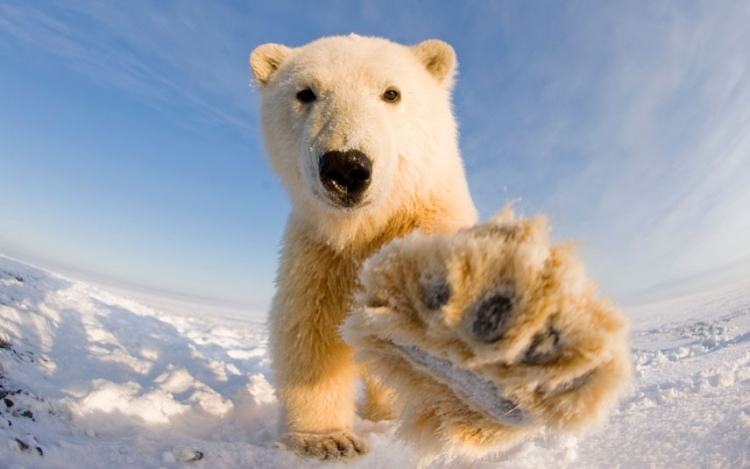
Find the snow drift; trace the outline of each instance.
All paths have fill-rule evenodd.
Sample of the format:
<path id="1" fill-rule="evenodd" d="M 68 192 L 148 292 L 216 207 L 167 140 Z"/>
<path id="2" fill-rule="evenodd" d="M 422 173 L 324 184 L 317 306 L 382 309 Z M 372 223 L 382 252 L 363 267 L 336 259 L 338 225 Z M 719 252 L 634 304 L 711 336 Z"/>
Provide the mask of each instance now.
<path id="1" fill-rule="evenodd" d="M 302 460 L 275 447 L 277 412 L 267 351 L 267 331 L 264 321 L 205 313 L 198 307 L 152 307 L 10 259 L 0 256 L 0 468 L 272 468 L 331 467 L 323 462 Z M 750 466 L 750 284 L 740 284 L 703 294 L 629 309 L 634 322 L 633 343 L 637 374 L 629 394 L 603 428 L 577 437 L 553 435 L 521 444 L 510 453 L 483 462 L 475 467 L 507 468 L 696 467 L 741 468 Z M 394 444 L 391 425 L 359 421 L 355 430 L 369 440 L 371 453 L 347 466 L 357 468 L 411 468 L 411 449 Z"/>

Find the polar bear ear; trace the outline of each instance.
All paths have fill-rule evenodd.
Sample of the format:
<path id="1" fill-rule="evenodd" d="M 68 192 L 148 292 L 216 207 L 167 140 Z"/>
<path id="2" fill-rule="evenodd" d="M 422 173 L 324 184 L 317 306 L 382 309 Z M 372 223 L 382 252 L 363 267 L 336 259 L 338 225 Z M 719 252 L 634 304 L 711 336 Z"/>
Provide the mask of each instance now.
<path id="1" fill-rule="evenodd" d="M 285 46 L 278 44 L 269 43 L 259 46 L 253 50 L 249 59 L 251 68 L 257 82 L 262 85 L 266 85 L 289 53 L 291 49 Z"/>
<path id="2" fill-rule="evenodd" d="M 411 47 L 412 50 L 430 73 L 434 76 L 441 85 L 448 89 L 452 88 L 457 65 L 457 59 L 453 48 L 448 44 L 442 41 L 441 40 L 427 40 Z"/>

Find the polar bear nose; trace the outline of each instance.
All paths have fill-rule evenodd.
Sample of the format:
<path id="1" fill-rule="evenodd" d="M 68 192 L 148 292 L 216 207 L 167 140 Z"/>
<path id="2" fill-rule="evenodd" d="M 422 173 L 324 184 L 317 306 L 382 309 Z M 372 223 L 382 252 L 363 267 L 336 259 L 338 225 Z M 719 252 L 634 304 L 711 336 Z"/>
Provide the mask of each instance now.
<path id="1" fill-rule="evenodd" d="M 350 207 L 360 202 L 371 181 L 372 169 L 372 162 L 363 152 L 355 150 L 347 151 L 328 151 L 321 156 L 319 162 L 319 178 L 332 199 L 341 206 Z"/>

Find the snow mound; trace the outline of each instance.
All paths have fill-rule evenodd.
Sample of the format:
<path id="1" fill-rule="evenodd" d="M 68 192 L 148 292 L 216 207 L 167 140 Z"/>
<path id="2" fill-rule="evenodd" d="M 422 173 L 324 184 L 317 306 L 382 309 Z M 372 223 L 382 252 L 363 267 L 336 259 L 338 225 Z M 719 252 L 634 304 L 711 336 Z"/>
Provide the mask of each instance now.
<path id="1" fill-rule="evenodd" d="M 264 322 L 204 314 L 204 309 L 167 310 L 148 306 L 7 258 L 0 257 L 0 468 L 269 468 L 332 467 L 322 462 L 302 460 L 275 447 L 278 407 L 274 394 L 267 350 L 268 333 Z M 720 468 L 750 468 L 750 285 L 745 285 L 698 297 L 654 304 L 630 311 L 634 319 L 633 342 L 637 376 L 631 391 L 605 427 L 583 436 L 548 434 L 545 439 L 526 442 L 509 453 L 471 466 L 481 468 L 715 467 Z M 410 468 L 411 449 L 396 444 L 390 424 L 358 421 L 355 430 L 368 439 L 372 452 L 347 467 L 360 468 Z"/>

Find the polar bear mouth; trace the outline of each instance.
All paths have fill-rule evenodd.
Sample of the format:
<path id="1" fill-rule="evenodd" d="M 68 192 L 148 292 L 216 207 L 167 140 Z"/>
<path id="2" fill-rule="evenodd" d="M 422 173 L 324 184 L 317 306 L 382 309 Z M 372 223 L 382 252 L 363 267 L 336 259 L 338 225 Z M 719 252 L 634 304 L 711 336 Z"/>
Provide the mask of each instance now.
<path id="1" fill-rule="evenodd" d="M 530 425 L 532 419 L 521 410 L 519 406 L 511 400 L 502 396 L 495 385 L 472 372 L 458 367 L 448 360 L 432 355 L 413 345 L 392 344 L 417 368 L 429 374 L 437 380 L 450 387 L 459 399 L 472 408 L 478 408 L 490 417 L 505 425 L 521 427 Z"/>

